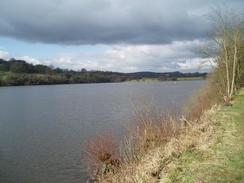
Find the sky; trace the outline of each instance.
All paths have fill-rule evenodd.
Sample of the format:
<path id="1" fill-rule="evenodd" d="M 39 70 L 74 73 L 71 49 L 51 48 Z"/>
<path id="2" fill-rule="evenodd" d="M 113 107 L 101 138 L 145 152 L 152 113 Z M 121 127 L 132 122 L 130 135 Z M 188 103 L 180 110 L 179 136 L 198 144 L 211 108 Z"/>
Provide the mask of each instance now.
<path id="1" fill-rule="evenodd" d="M 220 6 L 224 6 L 233 9 L 238 12 L 243 13 L 244 5 L 244 0 L 134 0 L 43 0 L 39 1 L 33 0 L 0 0 L 0 58 L 8 59 L 12 58 L 23 59 L 30 63 L 50 65 L 57 67 L 79 70 L 83 68 L 90 70 L 101 70 L 123 72 L 134 72 L 143 71 L 166 72 L 174 71 L 189 72 L 203 72 L 208 71 L 211 67 L 210 58 L 205 57 L 199 53 L 199 48 L 207 42 L 207 32 L 211 31 L 211 25 L 208 14 L 212 9 Z"/>

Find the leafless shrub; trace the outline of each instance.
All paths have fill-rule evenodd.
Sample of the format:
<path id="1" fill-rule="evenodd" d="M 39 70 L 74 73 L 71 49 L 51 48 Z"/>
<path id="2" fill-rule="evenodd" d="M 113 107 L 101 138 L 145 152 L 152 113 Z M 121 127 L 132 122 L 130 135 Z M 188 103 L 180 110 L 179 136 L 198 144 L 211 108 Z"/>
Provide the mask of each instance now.
<path id="1" fill-rule="evenodd" d="M 117 155 L 118 144 L 114 139 L 112 135 L 101 135 L 94 138 L 95 139 L 90 139 L 86 141 L 85 142 L 85 160 L 86 160 L 91 177 L 93 178 L 99 175 L 108 173 L 109 172 L 113 171 L 120 166 L 120 162 Z"/>

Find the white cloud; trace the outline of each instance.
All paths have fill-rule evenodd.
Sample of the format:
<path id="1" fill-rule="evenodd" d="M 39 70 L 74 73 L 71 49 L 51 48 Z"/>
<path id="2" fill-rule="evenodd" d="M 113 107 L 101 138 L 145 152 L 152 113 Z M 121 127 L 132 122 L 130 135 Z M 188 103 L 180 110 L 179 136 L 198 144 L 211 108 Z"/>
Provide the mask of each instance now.
<path id="1" fill-rule="evenodd" d="M 0 51 L 0 58 L 5 59 L 9 59 L 10 57 L 9 53 L 7 51 L 1 50 Z"/>
<path id="2" fill-rule="evenodd" d="M 38 64 L 53 65 L 57 67 L 66 68 L 75 70 L 79 70 L 83 68 L 90 70 L 100 70 L 111 71 L 126 72 L 149 71 L 160 72 L 177 71 L 177 70 L 186 72 L 191 71 L 205 71 L 210 68 L 210 64 L 206 61 L 209 59 L 199 57 L 196 53 L 196 48 L 200 47 L 205 42 L 198 40 L 191 41 L 175 41 L 170 44 L 152 45 L 97 45 L 97 47 L 102 47 L 104 51 L 95 52 L 87 51 L 83 51 L 76 53 L 59 53 L 56 57 L 49 59 L 39 59 L 33 58 L 29 56 L 18 57 L 18 59 L 22 59 L 34 64 Z"/>
<path id="3" fill-rule="evenodd" d="M 22 56 L 20 57 L 16 57 L 16 59 L 24 60 L 29 63 L 31 63 L 35 65 L 37 64 L 41 64 L 42 62 L 39 60 L 35 58 L 28 56 Z"/>
<path id="4" fill-rule="evenodd" d="M 203 69 L 205 70 L 210 68 L 207 63 L 202 64 L 202 62 L 208 60 L 205 58 L 200 58 L 196 53 L 196 49 L 201 46 L 205 42 L 198 40 L 194 40 L 192 41 L 176 41 L 170 44 L 154 45 L 119 45 L 105 46 L 106 50 L 102 52 L 83 52 L 75 54 L 64 54 L 60 55 L 60 58 L 57 58 L 52 61 L 56 66 L 61 64 L 64 68 L 68 68 L 77 69 L 86 68 L 90 70 L 109 70 L 123 72 L 150 71 L 162 72 L 179 70 L 186 71 L 197 71 Z"/>
<path id="5" fill-rule="evenodd" d="M 181 71 L 182 70 L 199 70 L 203 69 L 201 70 L 211 69 L 213 67 L 212 62 L 211 63 L 212 58 L 205 58 L 195 57 L 197 58 L 188 59 L 182 62 L 177 63 Z"/>

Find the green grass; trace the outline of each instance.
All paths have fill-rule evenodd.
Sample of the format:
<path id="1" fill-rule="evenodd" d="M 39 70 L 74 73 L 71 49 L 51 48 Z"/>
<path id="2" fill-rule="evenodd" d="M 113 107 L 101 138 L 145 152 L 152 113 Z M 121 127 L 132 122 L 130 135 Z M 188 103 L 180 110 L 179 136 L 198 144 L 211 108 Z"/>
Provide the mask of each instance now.
<path id="1" fill-rule="evenodd" d="M 168 175 L 168 179 L 172 182 L 188 182 L 225 183 L 229 182 L 238 183 L 244 182 L 244 89 L 234 98 L 233 106 L 226 107 L 222 107 L 215 113 L 210 117 L 210 123 L 214 129 L 214 134 L 212 134 L 211 139 L 206 149 L 200 150 L 188 150 L 182 153 L 179 157 L 174 159 L 174 167 L 169 171 Z"/>
<path id="2" fill-rule="evenodd" d="M 153 82 L 168 81 L 186 81 L 190 80 L 188 81 L 193 80 L 203 80 L 203 77 L 179 77 L 174 79 L 177 79 L 175 80 L 171 78 L 166 78 L 166 80 L 162 80 L 159 78 L 147 78 L 137 79 L 133 79 L 129 81 L 126 82 Z"/>
<path id="3" fill-rule="evenodd" d="M 3 76 L 7 74 L 9 72 L 6 72 L 0 71 L 0 76 Z"/>
<path id="4" fill-rule="evenodd" d="M 5 79 L 8 75 L 12 74 L 10 72 L 6 72 L 0 71 L 0 78 Z"/>
<path id="5" fill-rule="evenodd" d="M 161 81 L 157 78 L 144 78 L 140 79 L 133 79 L 125 82 L 133 82 L 131 83 L 140 82 L 157 82 Z"/>
<path id="6" fill-rule="evenodd" d="M 181 81 L 194 80 L 202 80 L 205 78 L 201 77 L 179 77 L 178 76 L 177 81 Z"/>

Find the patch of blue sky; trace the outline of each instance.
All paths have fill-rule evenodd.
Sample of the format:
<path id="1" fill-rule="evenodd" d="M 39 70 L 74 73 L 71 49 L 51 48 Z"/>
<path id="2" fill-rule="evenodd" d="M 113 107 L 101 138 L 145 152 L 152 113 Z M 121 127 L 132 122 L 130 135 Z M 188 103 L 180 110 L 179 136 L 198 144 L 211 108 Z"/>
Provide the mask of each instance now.
<path id="1" fill-rule="evenodd" d="M 0 49 L 6 51 L 13 57 L 19 57 L 28 55 L 29 56 L 36 58 L 52 58 L 60 54 L 69 54 L 85 52 L 93 52 L 98 53 L 103 52 L 107 49 L 106 46 L 100 45 L 62 45 L 50 44 L 31 42 L 27 42 L 10 38 L 4 37 L 0 37 Z"/>

